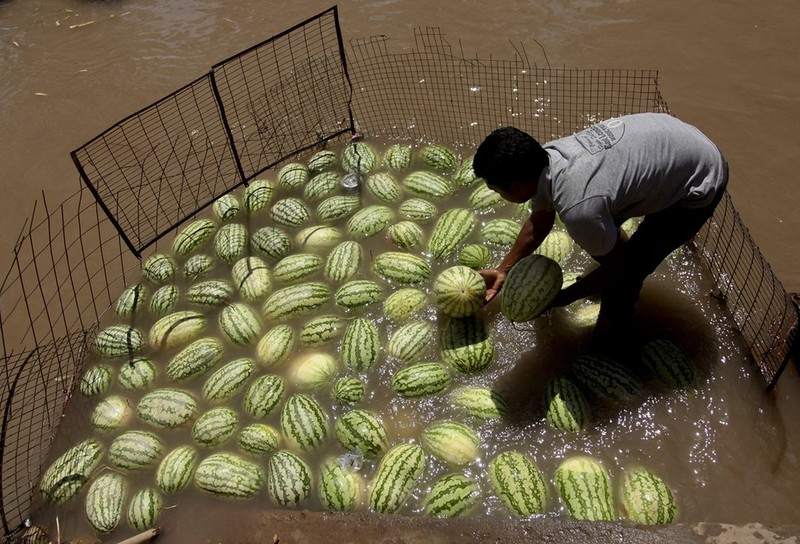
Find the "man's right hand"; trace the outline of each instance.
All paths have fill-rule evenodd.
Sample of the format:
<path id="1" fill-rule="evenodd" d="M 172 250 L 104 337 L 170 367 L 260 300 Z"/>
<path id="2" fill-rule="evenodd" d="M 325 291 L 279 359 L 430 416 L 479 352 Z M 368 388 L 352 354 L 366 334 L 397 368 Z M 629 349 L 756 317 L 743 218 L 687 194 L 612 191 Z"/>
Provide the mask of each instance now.
<path id="1" fill-rule="evenodd" d="M 506 278 L 507 274 L 497 269 L 484 269 L 479 271 L 480 275 L 484 278 L 486 285 L 485 303 L 489 303 L 499 292 Z"/>

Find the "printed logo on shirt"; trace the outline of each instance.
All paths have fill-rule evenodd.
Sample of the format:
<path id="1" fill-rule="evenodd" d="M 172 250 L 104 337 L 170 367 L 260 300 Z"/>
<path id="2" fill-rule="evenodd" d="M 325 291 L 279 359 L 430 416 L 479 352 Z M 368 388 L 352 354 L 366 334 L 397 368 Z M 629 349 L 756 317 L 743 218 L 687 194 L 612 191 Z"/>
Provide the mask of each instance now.
<path id="1" fill-rule="evenodd" d="M 624 121 L 618 119 L 612 119 L 592 126 L 579 133 L 575 136 L 578 142 L 591 154 L 596 154 L 603 150 L 612 148 L 622 137 L 625 129 Z"/>

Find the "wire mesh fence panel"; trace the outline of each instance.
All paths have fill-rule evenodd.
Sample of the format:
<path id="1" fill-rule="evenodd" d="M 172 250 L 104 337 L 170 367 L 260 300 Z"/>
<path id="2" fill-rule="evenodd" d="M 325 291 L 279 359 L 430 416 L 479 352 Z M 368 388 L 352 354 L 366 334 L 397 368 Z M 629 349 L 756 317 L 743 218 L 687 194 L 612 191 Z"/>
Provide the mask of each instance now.
<path id="1" fill-rule="evenodd" d="M 368 132 L 392 137 L 451 142 L 473 147 L 496 127 L 514 124 L 543 142 L 576 132 L 595 122 L 613 116 L 646 111 L 668 111 L 658 89 L 657 72 L 645 70 L 589 70 L 542 68 L 530 63 L 522 50 L 511 60 L 469 58 L 455 54 L 443 35 L 435 27 L 416 31 L 417 48 L 409 53 L 388 53 L 386 38 L 380 37 L 351 42 L 355 61 L 351 67 L 354 84 L 354 109 L 359 127 Z"/>
<path id="2" fill-rule="evenodd" d="M 138 263 L 125 248 L 120 237 L 87 189 L 83 188 L 52 210 L 44 197 L 36 202 L 29 220 L 24 227 L 15 247 L 10 267 L 0 287 L 0 333 L 3 351 L 0 366 L 0 404 L 3 416 L 0 440 L 2 484 L 0 488 L 0 517 L 5 535 L 20 527 L 28 515 L 42 467 L 85 359 L 87 346 L 103 313 L 108 309 L 127 281 L 126 271 Z"/>
<path id="3" fill-rule="evenodd" d="M 726 194 L 711 219 L 696 237 L 694 241 L 704 262 L 710 270 L 718 290 L 717 295 L 724 301 L 744 339 L 769 388 L 773 388 L 789 360 L 796 342 L 799 320 L 797 307 L 778 279 L 754 242 L 734 206 L 730 195 Z"/>
<path id="4" fill-rule="evenodd" d="M 87 185 L 93 192 L 131 250 L 136 255 L 218 197 L 232 190 L 286 157 L 350 130 L 352 125 L 348 102 L 350 93 L 336 9 L 333 8 L 217 65 L 206 75 L 125 119 L 73 152 L 73 159 Z"/>
<path id="5" fill-rule="evenodd" d="M 335 9 L 331 9 L 213 67 L 213 77 L 240 161 L 244 177 L 248 179 L 286 158 L 352 129 L 349 102 L 351 92 Z"/>

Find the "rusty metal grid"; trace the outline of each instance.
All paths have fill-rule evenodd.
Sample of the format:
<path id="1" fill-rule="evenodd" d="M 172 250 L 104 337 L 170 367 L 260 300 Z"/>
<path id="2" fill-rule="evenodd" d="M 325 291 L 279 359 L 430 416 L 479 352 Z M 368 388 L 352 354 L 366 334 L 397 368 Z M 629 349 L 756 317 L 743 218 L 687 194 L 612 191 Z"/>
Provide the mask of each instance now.
<path id="1" fill-rule="evenodd" d="M 87 186 L 92 192 L 130 250 L 138 256 L 160 238 L 222 195 L 233 190 L 287 157 L 352 129 L 352 119 L 349 108 L 350 87 L 336 8 L 334 7 L 216 65 L 206 75 L 122 120 L 72 153 L 73 160 Z"/>

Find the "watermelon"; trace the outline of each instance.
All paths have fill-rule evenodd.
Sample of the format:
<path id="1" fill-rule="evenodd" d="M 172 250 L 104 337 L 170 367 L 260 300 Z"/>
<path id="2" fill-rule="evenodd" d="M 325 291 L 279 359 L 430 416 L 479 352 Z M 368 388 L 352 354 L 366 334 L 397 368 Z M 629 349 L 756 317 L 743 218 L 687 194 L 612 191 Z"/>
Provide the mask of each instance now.
<path id="1" fill-rule="evenodd" d="M 378 415 L 371 411 L 360 409 L 355 409 L 344 414 L 336 421 L 335 434 L 340 445 L 346 450 L 356 450 L 367 456 L 381 456 L 388 447 L 388 439 L 386 430 Z"/>
<path id="2" fill-rule="evenodd" d="M 491 189 L 485 184 L 481 184 L 470 194 L 469 203 L 471 207 L 477 210 L 487 210 L 505 201 L 503 199 L 498 193 Z"/>
<path id="3" fill-rule="evenodd" d="M 642 359 L 645 366 L 665 384 L 670 387 L 676 389 L 690 386 L 696 382 L 696 375 L 694 365 L 684 351 L 674 343 L 665 339 L 657 339 L 647 342 L 643 348 Z"/>
<path id="4" fill-rule="evenodd" d="M 226 407 L 218 407 L 209 410 L 198 417 L 192 428 L 192 437 L 198 445 L 205 447 L 215 447 L 220 445 L 227 441 L 235 431 L 238 424 L 238 416 L 234 411 Z"/>
<path id="5" fill-rule="evenodd" d="M 335 191 L 339 187 L 340 174 L 334 171 L 327 171 L 314 175 L 303 188 L 303 197 L 306 202 L 315 202 L 323 199 Z"/>
<path id="6" fill-rule="evenodd" d="M 483 387 L 464 387 L 456 390 L 451 394 L 450 399 L 454 405 L 463 409 L 472 416 L 484 419 L 495 419 L 504 417 L 509 411 L 507 402 L 503 396 L 497 392 Z"/>
<path id="7" fill-rule="evenodd" d="M 163 445 L 155 434 L 145 431 L 134 430 L 125 432 L 116 437 L 109 446 L 108 457 L 112 465 L 116 468 L 128 471 L 144 469 L 154 465 L 162 453 Z"/>
<path id="8" fill-rule="evenodd" d="M 424 237 L 424 233 L 421 227 L 412 221 L 402 221 L 388 227 L 387 234 L 390 240 L 397 246 L 402 249 L 411 249 L 420 246 Z"/>
<path id="9" fill-rule="evenodd" d="M 238 358 L 226 364 L 211 374 L 204 384 L 202 390 L 203 397 L 210 403 L 216 403 L 224 401 L 236 395 L 244 386 L 256 369 L 256 364 L 251 358 Z"/>
<path id="10" fill-rule="evenodd" d="M 415 195 L 437 198 L 442 198 L 451 194 L 453 189 L 450 181 L 438 174 L 427 171 L 417 171 L 409 174 L 404 178 L 402 184 L 407 191 Z"/>
<path id="11" fill-rule="evenodd" d="M 434 394 L 442 391 L 450 384 L 450 375 L 446 367 L 440 363 L 436 362 L 424 362 L 409 366 L 395 373 L 392 379 L 392 388 L 399 395 L 406 398 L 415 398 Z"/>
<path id="12" fill-rule="evenodd" d="M 209 456 L 200 462 L 195 471 L 194 478 L 195 484 L 198 488 L 211 494 L 239 499 L 252 497 L 258 493 L 264 483 L 264 473 L 260 466 L 233 454 L 227 453 L 216 453 Z"/>
<path id="13" fill-rule="evenodd" d="M 79 388 L 82 394 L 87 397 L 94 397 L 106 392 L 111 384 L 113 374 L 111 369 L 105 365 L 97 365 L 88 369 L 83 375 L 80 381 Z"/>
<path id="14" fill-rule="evenodd" d="M 482 179 L 476 176 L 473 169 L 473 165 L 474 155 L 473 156 L 467 157 L 459 166 L 453 175 L 453 180 L 456 186 L 463 187 L 467 187 L 473 185 Z"/>
<path id="15" fill-rule="evenodd" d="M 252 455 L 259 456 L 274 451 L 278 446 L 280 442 L 280 434 L 275 428 L 269 425 L 259 423 L 256 423 L 245 426 L 239 434 L 238 439 L 239 447 L 244 451 Z"/>
<path id="16" fill-rule="evenodd" d="M 541 473 L 532 460 L 527 457 L 522 453 L 515 451 L 509 451 L 498 454 L 489 464 L 489 473 L 492 485 L 499 496 L 508 509 L 517 516 L 526 517 L 544 513 L 547 503 L 547 487 Z"/>
<path id="17" fill-rule="evenodd" d="M 112 395 L 101 400 L 95 407 L 90 417 L 91 426 L 100 431 L 111 431 L 121 426 L 127 421 L 129 414 L 129 402 L 126 398 L 116 395 Z"/>
<path id="18" fill-rule="evenodd" d="M 201 219 L 191 222 L 177 233 L 171 247 L 172 253 L 178 256 L 186 256 L 202 246 L 206 241 L 210 239 L 216 228 L 214 221 L 209 219 Z"/>
<path id="19" fill-rule="evenodd" d="M 176 268 L 175 262 L 170 256 L 163 254 L 153 254 L 145 260 L 142 266 L 142 272 L 146 279 L 152 283 L 158 285 L 162 285 L 169 282 L 173 278 Z"/>
<path id="20" fill-rule="evenodd" d="M 545 388 L 544 400 L 546 419 L 551 426 L 559 430 L 571 432 L 577 432 L 583 428 L 588 418 L 589 407 L 585 398 L 575 383 L 562 375 L 549 381 Z"/>
<path id="21" fill-rule="evenodd" d="M 151 425 L 162 428 L 171 428 L 183 425 L 195 417 L 197 410 L 197 403 L 192 395 L 182 390 L 170 388 L 163 388 L 154 390 L 144 395 L 140 400 L 137 406 L 137 413 L 140 419 Z"/>
<path id="22" fill-rule="evenodd" d="M 410 253 L 389 251 L 378 255 L 372 262 L 371 269 L 373 273 L 387 280 L 403 284 L 414 284 L 423 282 L 431 278 L 431 267 L 423 258 Z"/>
<path id="23" fill-rule="evenodd" d="M 312 276 L 322 269 L 324 261 L 319 255 L 304 253 L 296 253 L 285 257 L 275 264 L 273 271 L 273 275 L 276 280 L 282 283 L 289 284 Z"/>
<path id="24" fill-rule="evenodd" d="M 115 306 L 115 314 L 122 319 L 131 317 L 137 313 L 144 305 L 148 295 L 148 288 L 143 284 L 139 283 L 128 287 L 123 292 L 118 299 Z"/>
<path id="25" fill-rule="evenodd" d="M 272 413 L 273 411 L 282 400 L 285 389 L 285 385 L 283 379 L 275 375 L 264 375 L 259 377 L 248 387 L 243 398 L 243 405 L 246 412 L 255 419 L 261 419 Z"/>
<path id="26" fill-rule="evenodd" d="M 326 284 L 318 282 L 307 282 L 296 285 L 285 287 L 274 292 L 268 297 L 263 306 L 262 313 L 266 319 L 278 320 L 294 316 L 309 315 L 322 307 L 330 300 L 332 293 Z"/>
<path id="27" fill-rule="evenodd" d="M 274 222 L 280 225 L 294 227 L 298 227 L 308 222 L 311 217 L 311 212 L 302 200 L 294 197 L 286 197 L 274 203 L 270 210 L 271 217 Z"/>
<path id="28" fill-rule="evenodd" d="M 369 192 L 379 200 L 386 202 L 394 202 L 398 200 L 400 195 L 400 187 L 392 175 L 387 172 L 381 172 L 370 175 L 366 179 L 365 185 Z"/>
<path id="29" fill-rule="evenodd" d="M 92 346 L 94 351 L 102 357 L 109 358 L 114 358 L 133 355 L 139 352 L 142 348 L 144 344 L 144 338 L 141 332 L 137 329 L 133 327 L 125 325 L 112 325 L 100 331 L 97 335 Z"/>
<path id="30" fill-rule="evenodd" d="M 50 504 L 62 504 L 77 495 L 90 478 L 92 473 L 99 463 L 104 452 L 104 447 L 97 441 L 93 439 L 85 439 L 70 448 L 56 459 L 45 471 L 39 484 L 39 489 L 43 498 Z"/>
<path id="31" fill-rule="evenodd" d="M 429 250 L 433 257 L 437 259 L 448 256 L 455 252 L 458 247 L 469 235 L 473 229 L 476 222 L 474 214 L 471 210 L 464 208 L 453 208 L 444 212 L 439 218 L 435 224 L 428 245 Z"/>
<path id="32" fill-rule="evenodd" d="M 150 313 L 157 315 L 163 315 L 173 311 L 178 301 L 180 294 L 179 289 L 174 285 L 165 285 L 156 290 L 153 294 L 150 300 L 149 309 Z"/>
<path id="33" fill-rule="evenodd" d="M 286 360 L 294 345 L 295 341 L 295 336 L 294 329 L 285 323 L 274 327 L 267 332 L 258 343 L 256 350 L 256 359 L 263 367 L 270 368 L 276 366 Z"/>
<path id="34" fill-rule="evenodd" d="M 348 232 L 355 237 L 364 238 L 376 235 L 387 227 L 394 217 L 394 213 L 391 208 L 381 205 L 371 205 L 360 209 L 348 220 L 347 227 Z"/>
<path id="35" fill-rule="evenodd" d="M 334 221 L 345 218 L 357 210 L 361 205 L 361 197 L 354 195 L 335 195 L 325 199 L 318 204 L 316 211 L 317 217 L 323 221 Z"/>
<path id="36" fill-rule="evenodd" d="M 318 252 L 329 249 L 341 242 L 344 236 L 343 232 L 339 227 L 327 225 L 317 225 L 304 228 L 297 232 L 295 239 L 296 246 L 304 251 Z"/>
<path id="37" fill-rule="evenodd" d="M 314 346 L 325 345 L 338 338 L 347 325 L 346 319 L 338 315 L 326 314 L 314 318 L 306 322 L 302 327 L 299 334 L 300 342 L 305 346 Z"/>
<path id="38" fill-rule="evenodd" d="M 428 426 L 422 433 L 421 442 L 424 448 L 438 458 L 447 463 L 458 465 L 470 464 L 478 459 L 480 452 L 480 439 L 476 431 L 470 427 L 462 423 L 451 421 L 445 421 Z"/>
<path id="39" fill-rule="evenodd" d="M 325 264 L 324 273 L 325 277 L 331 281 L 339 283 L 353 278 L 358 271 L 361 264 L 363 253 L 363 248 L 358 242 L 352 241 L 345 241 L 333 248 L 329 255 Z"/>
<path id="40" fill-rule="evenodd" d="M 242 199 L 243 204 L 248 213 L 253 214 L 257 214 L 266 208 L 269 204 L 274 193 L 274 187 L 271 181 L 264 179 L 257 179 L 250 182 L 243 192 Z"/>
<path id="41" fill-rule="evenodd" d="M 258 317 L 255 312 L 250 306 L 245 303 L 234 303 L 226 306 L 221 310 L 218 320 L 220 330 L 225 338 L 235 345 L 242 346 L 249 344 L 261 334 L 261 324 Z"/>
<path id="42" fill-rule="evenodd" d="M 154 381 L 156 377 L 156 369 L 154 363 L 149 358 L 143 357 L 136 357 L 122 364 L 119 371 L 118 380 L 121 386 L 127 390 L 142 390 L 148 388 Z"/>
<path id="43" fill-rule="evenodd" d="M 186 487 L 193 475 L 198 462 L 198 453 L 196 449 L 191 446 L 179 446 L 164 456 L 156 471 L 156 483 L 159 489 L 165 493 L 174 493 Z"/>
<path id="44" fill-rule="evenodd" d="M 490 250 L 485 246 L 481 244 L 469 244 L 462 249 L 459 258 L 459 264 L 466 266 L 472 269 L 479 270 L 487 268 L 491 264 L 492 256 Z"/>
<path id="45" fill-rule="evenodd" d="M 129 504 L 127 514 L 128 523 L 130 527 L 139 531 L 143 531 L 150 528 L 154 528 L 157 524 L 162 506 L 162 499 L 158 491 L 152 488 L 147 488 L 138 491 L 133 495 Z"/>
<path id="46" fill-rule="evenodd" d="M 196 341 L 190 344 L 173 357 L 166 365 L 166 374 L 171 380 L 182 381 L 189 380 L 205 373 L 222 359 L 224 349 L 220 341 L 215 338 L 207 337 Z"/>
<path id="47" fill-rule="evenodd" d="M 438 171 L 445 172 L 454 169 L 458 163 L 458 160 L 455 151 L 451 148 L 442 144 L 430 144 L 423 147 L 419 152 L 420 160 L 426 165 Z"/>
<path id="48" fill-rule="evenodd" d="M 420 446 L 412 444 L 400 444 L 390 449 L 382 458 L 372 481 L 372 486 L 369 498 L 369 506 L 371 510 L 380 513 L 393 513 L 400 509 L 410 496 L 412 490 L 424 471 L 426 463 L 426 455 Z"/>
<path id="49" fill-rule="evenodd" d="M 277 181 L 280 188 L 291 189 L 303 186 L 307 183 L 310 177 L 310 173 L 309 169 L 305 164 L 299 163 L 289 163 L 281 167 L 278 172 Z"/>
<path id="50" fill-rule="evenodd" d="M 494 219 L 489 221 L 482 227 L 480 232 L 483 240 L 490 244 L 498 246 L 509 246 L 513 245 L 521 229 L 521 225 L 517 221 L 509 219 Z"/>
<path id="51" fill-rule="evenodd" d="M 441 348 L 442 359 L 461 373 L 472 374 L 481 372 L 488 368 L 494 357 L 494 346 L 484 321 L 476 316 L 471 316 L 463 318 L 449 318 L 442 335 Z"/>
<path id="52" fill-rule="evenodd" d="M 206 277 L 213 269 L 215 265 L 215 262 L 213 258 L 204 254 L 199 254 L 191 257 L 184 263 L 183 270 L 184 277 L 190 282 Z"/>
<path id="53" fill-rule="evenodd" d="M 672 492 L 667 484 L 657 475 L 651 471 L 642 467 L 634 467 L 624 470 L 621 486 L 621 496 L 625 517 L 636 523 L 644 525 L 657 525 L 673 523 L 677 514 L 677 505 Z"/>
<path id="54" fill-rule="evenodd" d="M 609 476 L 600 463 L 588 456 L 575 456 L 567 459 L 560 464 L 556 471 L 556 484 L 560 495 L 567 509 L 574 519 L 578 520 L 601 521 L 614 521 L 615 517 L 613 504 L 612 489 Z"/>
<path id="55" fill-rule="evenodd" d="M 422 312 L 428 305 L 428 299 L 426 294 L 422 291 L 415 288 L 408 287 L 399 289 L 386 298 L 383 303 L 383 313 L 390 320 L 399 322 L 404 321 Z"/>
<path id="56" fill-rule="evenodd" d="M 360 498 L 362 484 L 358 475 L 349 468 L 343 467 L 336 458 L 332 458 L 325 461 L 321 466 L 318 488 L 318 493 L 321 503 L 328 509 L 339 512 L 346 512 L 354 510 Z"/>
<path id="57" fill-rule="evenodd" d="M 85 511 L 87 519 L 94 530 L 100 534 L 107 534 L 113 531 L 120 521 L 123 507 L 127 494 L 128 484 L 124 477 L 112 472 L 107 472 L 101 475 L 90 484 L 85 501 Z"/>
<path id="58" fill-rule="evenodd" d="M 532 320 L 546 310 L 559 292 L 562 284 L 562 272 L 560 266 L 553 260 L 540 255 L 530 255 L 517 262 L 508 273 L 502 289 L 502 300 L 501 311 L 505 317 L 514 322 L 522 322 Z"/>
<path id="59" fill-rule="evenodd" d="M 220 306 L 229 302 L 234 292 L 234 286 L 230 283 L 224 280 L 215 279 L 196 283 L 188 288 L 186 294 L 186 300 L 191 303 L 201 306 L 208 307 Z"/>
<path id="60" fill-rule="evenodd" d="M 348 377 L 336 381 L 332 388 L 332 396 L 337 403 L 344 404 L 352 404 L 357 403 L 363 398 L 365 391 L 365 387 L 362 381 L 356 378 Z"/>
<path id="61" fill-rule="evenodd" d="M 367 280 L 352 280 L 341 286 L 336 292 L 334 297 L 336 304 L 344 308 L 353 309 L 368 305 L 377 301 L 383 297 L 383 289 L 380 285 L 373 281 Z"/>
<path id="62" fill-rule="evenodd" d="M 354 173 L 367 174 L 377 166 L 379 161 L 377 153 L 373 146 L 368 143 L 361 141 L 352 141 L 346 145 L 342 152 L 341 164 L 343 169 L 347 172 Z"/>
<path id="63" fill-rule="evenodd" d="M 447 316 L 456 317 L 464 317 L 472 315 L 485 304 L 486 284 L 482 276 L 477 272 L 465 266 L 457 265 L 443 270 L 436 278 L 433 285 L 433 291 L 437 307 Z"/>
<path id="64" fill-rule="evenodd" d="M 316 448 L 326 439 L 328 430 L 328 417 L 322 407 L 313 397 L 303 394 L 295 394 L 288 398 L 281 413 L 280 422 L 283 435 L 290 446 L 306 451 Z"/>
<path id="65" fill-rule="evenodd" d="M 285 507 L 297 505 L 306 501 L 310 494 L 312 485 L 312 479 L 310 467 L 303 459 L 294 453 L 287 450 L 280 450 L 273 455 L 269 462 L 267 481 L 268 485 L 268 493 L 271 499 L 276 505 Z"/>
<path id="66" fill-rule="evenodd" d="M 301 389 L 315 390 L 331 383 L 333 376 L 338 372 L 338 367 L 335 359 L 330 355 L 326 353 L 303 353 L 293 364 L 290 376 L 292 384 Z"/>
<path id="67" fill-rule="evenodd" d="M 561 264 L 569 257 L 572 252 L 573 246 L 573 241 L 566 232 L 558 230 L 552 230 L 545 238 L 535 253 L 545 256 Z"/>
<path id="68" fill-rule="evenodd" d="M 271 285 L 269 268 L 266 262 L 258 257 L 253 256 L 246 257 L 236 262 L 231 269 L 231 276 L 234 286 L 244 300 L 251 302 L 259 300 L 269 294 L 271 290 Z"/>
<path id="69" fill-rule="evenodd" d="M 364 318 L 354 318 L 346 328 L 341 341 L 340 350 L 343 362 L 353 372 L 359 373 L 368 372 L 377 360 L 381 345 L 378 329 L 371 320 Z"/>
<path id="70" fill-rule="evenodd" d="M 424 502 L 424 513 L 430 516 L 440 518 L 453 518 L 468 513 L 476 507 L 478 502 L 479 486 L 473 479 L 461 474 L 447 474 L 434 483 Z"/>
<path id="71" fill-rule="evenodd" d="M 400 327 L 391 336 L 387 345 L 387 353 L 404 364 L 412 363 L 418 361 L 426 352 L 426 348 L 428 348 L 435 333 L 435 325 L 428 321 L 423 321 L 419 320 L 410 322 Z"/>
<path id="72" fill-rule="evenodd" d="M 422 198 L 411 198 L 401 203 L 398 209 L 399 213 L 404 219 L 422 221 L 426 221 L 432 219 L 438 212 L 436 205 Z"/>
<path id="73" fill-rule="evenodd" d="M 258 229 L 252 235 L 250 239 L 251 249 L 260 256 L 269 259 L 280 259 L 286 256 L 291 249 L 291 239 L 286 232 L 276 227 L 267 226 Z"/>
<path id="74" fill-rule="evenodd" d="M 386 149 L 383 158 L 383 164 L 391 170 L 397 171 L 401 171 L 406 169 L 410 166 L 412 158 L 412 150 L 409 145 L 401 144 L 393 144 Z"/>
<path id="75" fill-rule="evenodd" d="M 614 360 L 604 356 L 587 354 L 579 357 L 573 365 L 572 372 L 580 384 L 597 396 L 613 402 L 625 403 L 631 400 L 639 394 L 641 388 L 638 380 L 629 370 Z"/>
<path id="76" fill-rule="evenodd" d="M 224 222 L 235 218 L 241 213 L 241 205 L 236 197 L 229 193 L 218 197 L 212 204 L 212 212 L 217 220 Z"/>
<path id="77" fill-rule="evenodd" d="M 197 311 L 189 310 L 180 310 L 158 319 L 150 328 L 148 336 L 149 345 L 155 349 L 170 349 L 184 345 L 198 337 L 207 328 L 207 319 L 205 314 Z"/>
<path id="78" fill-rule="evenodd" d="M 243 257 L 247 248 L 248 234 L 246 226 L 239 223 L 231 223 L 223 225 L 215 234 L 214 241 L 214 249 L 216 257 L 221 261 L 228 264 L 232 264 L 239 259 Z"/>

